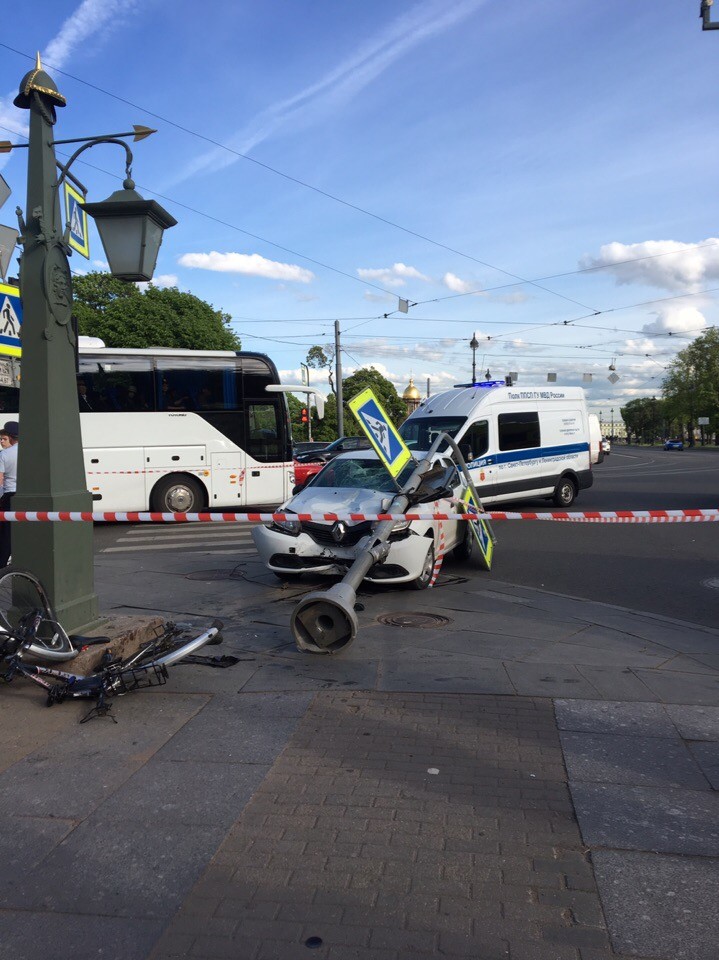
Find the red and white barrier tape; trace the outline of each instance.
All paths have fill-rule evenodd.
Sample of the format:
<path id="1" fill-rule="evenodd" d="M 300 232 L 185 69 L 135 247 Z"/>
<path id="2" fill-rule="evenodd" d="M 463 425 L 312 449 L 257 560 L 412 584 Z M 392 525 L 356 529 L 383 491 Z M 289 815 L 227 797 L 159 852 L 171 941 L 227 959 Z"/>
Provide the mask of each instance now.
<path id="1" fill-rule="evenodd" d="M 154 522 L 263 523 L 275 521 L 297 521 L 334 522 L 339 520 L 356 522 L 401 521 L 447 521 L 451 520 L 468 521 L 477 520 L 477 513 L 429 513 L 409 512 L 405 514 L 319 513 L 250 512 L 244 513 L 228 512 L 180 513 L 142 512 L 98 512 L 0 511 L 0 521 L 23 522 L 51 521 L 70 522 L 82 521 L 150 523 Z M 481 517 L 492 520 L 527 520 L 600 523 L 698 522 L 719 520 L 719 509 L 676 510 L 559 512 L 484 512 Z"/>
<path id="2" fill-rule="evenodd" d="M 434 587 L 440 572 L 444 558 L 445 548 L 445 541 L 443 524 L 441 520 L 438 525 L 439 540 L 438 545 L 438 551 L 433 568 L 432 576 L 429 584 L 429 588 Z"/>

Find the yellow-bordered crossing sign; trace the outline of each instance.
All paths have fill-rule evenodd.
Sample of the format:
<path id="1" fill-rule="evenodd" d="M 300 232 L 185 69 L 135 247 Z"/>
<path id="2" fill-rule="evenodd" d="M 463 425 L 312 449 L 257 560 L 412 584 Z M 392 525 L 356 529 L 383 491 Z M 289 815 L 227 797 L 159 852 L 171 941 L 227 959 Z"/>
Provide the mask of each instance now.
<path id="1" fill-rule="evenodd" d="M 83 195 L 73 188 L 69 182 L 64 181 L 65 197 L 66 219 L 70 229 L 69 236 L 69 243 L 72 248 L 88 260 L 90 256 L 89 247 L 88 218 L 82 205 L 85 201 Z"/>
<path id="2" fill-rule="evenodd" d="M 491 569 L 494 545 L 493 541 L 486 523 L 481 517 L 482 510 L 473 495 L 471 490 L 468 486 L 463 495 L 462 500 L 465 505 L 462 510 L 476 516 L 476 520 L 458 521 L 464 523 L 469 523 L 480 550 L 483 564 L 487 570 Z"/>
<path id="3" fill-rule="evenodd" d="M 412 457 L 411 453 L 378 399 L 370 388 L 366 388 L 350 400 L 348 405 L 383 463 L 393 478 L 396 478 Z"/>

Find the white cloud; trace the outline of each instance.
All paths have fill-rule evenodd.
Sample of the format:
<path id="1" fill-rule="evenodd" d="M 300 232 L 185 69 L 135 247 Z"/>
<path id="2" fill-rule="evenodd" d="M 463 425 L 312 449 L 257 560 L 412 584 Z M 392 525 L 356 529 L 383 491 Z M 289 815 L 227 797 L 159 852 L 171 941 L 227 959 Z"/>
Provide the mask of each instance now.
<path id="1" fill-rule="evenodd" d="M 221 253 L 213 251 L 209 253 L 187 253 L 180 256 L 178 261 L 181 266 L 218 272 L 231 273 L 275 279 L 291 282 L 310 283 L 314 278 L 314 273 L 297 265 L 283 263 L 266 259 L 259 254 Z"/>
<path id="2" fill-rule="evenodd" d="M 694 306 L 674 304 L 663 305 L 657 310 L 652 313 L 656 319 L 642 327 L 642 332 L 650 335 L 671 334 L 686 338 L 697 336 L 707 327 L 707 322 L 703 314 Z"/>
<path id="3" fill-rule="evenodd" d="M 422 43 L 454 26 L 473 14 L 487 0 L 456 0 L 450 5 L 444 0 L 425 0 L 392 21 L 326 74 L 294 94 L 269 106 L 252 119 L 226 143 L 230 150 L 245 154 L 290 124 L 296 129 L 308 127 L 322 119 L 333 116 L 392 65 Z M 221 169 L 237 162 L 237 154 L 221 148 L 215 148 L 201 155 L 180 173 L 173 184 L 202 171 Z"/>
<path id="4" fill-rule="evenodd" d="M 357 272 L 360 278 L 371 282 L 375 281 L 386 286 L 395 287 L 405 286 L 408 279 L 420 280 L 428 282 L 430 278 L 424 275 L 415 268 L 399 262 L 387 268 L 357 268 Z"/>
<path id="5" fill-rule="evenodd" d="M 139 282 L 136 284 L 139 289 L 144 292 L 151 286 L 161 289 L 163 288 L 178 287 L 179 283 L 178 276 L 171 274 L 166 274 L 164 275 L 156 275 L 151 281 L 145 282 Z"/>
<path id="6" fill-rule="evenodd" d="M 376 303 L 380 303 L 395 302 L 395 297 L 390 294 L 385 294 L 368 291 L 364 291 L 363 297 L 365 300 Z"/>
<path id="7" fill-rule="evenodd" d="M 719 279 L 719 239 L 709 238 L 697 244 L 689 244 L 672 240 L 648 241 L 632 244 L 613 242 L 602 246 L 597 257 L 584 257 L 580 262 L 581 267 L 606 267 L 618 284 L 644 284 L 676 292 L 697 292 L 708 282 Z"/>
<path id="8" fill-rule="evenodd" d="M 451 291 L 459 294 L 463 294 L 472 292 L 476 286 L 468 282 L 463 280 L 451 272 L 446 272 L 441 282 Z"/>

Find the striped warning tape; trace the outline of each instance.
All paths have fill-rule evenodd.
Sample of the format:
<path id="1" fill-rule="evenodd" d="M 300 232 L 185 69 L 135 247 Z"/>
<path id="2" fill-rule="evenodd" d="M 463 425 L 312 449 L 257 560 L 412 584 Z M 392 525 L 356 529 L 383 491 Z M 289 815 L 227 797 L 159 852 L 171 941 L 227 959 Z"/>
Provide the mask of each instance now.
<path id="1" fill-rule="evenodd" d="M 430 588 L 434 586 L 439 575 L 443 562 L 445 550 L 445 541 L 444 530 L 442 521 L 440 521 L 438 525 L 438 551 L 433 568 L 432 576 L 429 585 Z"/>
<path id="2" fill-rule="evenodd" d="M 409 512 L 404 514 L 324 513 L 248 512 L 165 513 L 155 512 L 0 511 L 0 521 L 23 522 L 50 521 L 73 522 L 77 521 L 150 523 L 155 522 L 219 522 L 242 523 L 297 521 L 334 522 L 339 520 L 357 522 L 400 521 L 476 521 L 475 513 L 429 513 Z M 489 520 L 524 520 L 609 523 L 688 522 L 719 521 L 719 509 L 689 509 L 679 510 L 561 512 L 486 512 L 481 515 Z"/>

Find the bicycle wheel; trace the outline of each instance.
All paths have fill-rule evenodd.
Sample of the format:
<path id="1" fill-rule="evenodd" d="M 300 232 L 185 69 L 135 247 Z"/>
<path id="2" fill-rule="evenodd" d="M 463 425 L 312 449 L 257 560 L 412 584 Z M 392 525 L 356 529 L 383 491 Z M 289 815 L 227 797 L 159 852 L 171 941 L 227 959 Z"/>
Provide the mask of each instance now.
<path id="1" fill-rule="evenodd" d="M 11 634 L 21 641 L 24 649 L 38 658 L 55 661 L 72 659 L 77 653 L 67 634 L 58 621 L 56 615 L 45 590 L 38 578 L 29 571 L 9 567 L 0 574 L 0 631 Z"/>

